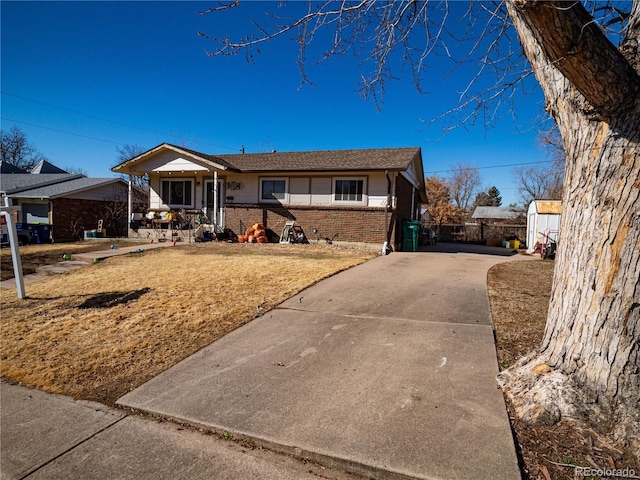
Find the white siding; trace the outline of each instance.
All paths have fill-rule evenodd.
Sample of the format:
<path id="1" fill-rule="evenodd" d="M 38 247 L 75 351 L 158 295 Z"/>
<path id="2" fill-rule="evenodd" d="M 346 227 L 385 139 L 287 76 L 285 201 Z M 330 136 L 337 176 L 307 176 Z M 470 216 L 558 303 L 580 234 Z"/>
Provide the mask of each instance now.
<path id="1" fill-rule="evenodd" d="M 150 178 L 149 206 L 149 210 L 158 210 L 162 209 L 162 202 L 160 196 L 160 177 L 153 174 Z"/>
<path id="2" fill-rule="evenodd" d="M 409 182 L 417 188 L 419 186 L 419 182 L 418 178 L 416 174 L 416 171 L 414 163 L 412 163 L 414 162 L 410 163 L 406 171 L 400 173 L 409 181 Z"/>
<path id="3" fill-rule="evenodd" d="M 167 151 L 159 154 L 140 164 L 140 165 L 135 168 L 140 171 L 155 172 L 189 172 L 208 171 L 207 167 L 197 163 L 193 160 L 183 157 L 176 152 Z"/>
<path id="4" fill-rule="evenodd" d="M 227 174 L 227 186 L 226 195 L 234 197 L 233 200 L 227 203 L 249 203 L 253 204 L 258 203 L 259 189 L 259 179 L 258 175 L 251 174 L 243 175 L 231 174 Z M 227 187 L 232 183 L 241 188 L 234 190 Z"/>
<path id="5" fill-rule="evenodd" d="M 283 174 L 266 175 L 250 174 L 239 174 L 226 171 L 220 178 L 225 180 L 225 197 L 233 197 L 232 201 L 227 199 L 227 204 L 259 204 L 260 184 L 260 178 L 288 178 L 289 205 L 306 206 L 337 206 L 333 200 L 333 184 L 336 178 L 345 178 L 345 175 L 328 173 L 315 177 L 306 176 L 302 177 Z M 387 180 L 384 172 L 370 172 L 362 174 L 349 175 L 348 178 L 364 178 L 366 183 L 365 200 L 365 206 L 372 207 L 385 207 L 387 200 Z M 157 210 L 169 208 L 160 201 L 161 179 L 194 178 L 186 172 L 185 175 L 154 174 L 150 176 L 150 210 Z M 212 174 L 207 173 L 195 177 L 195 209 L 202 208 L 204 199 L 203 194 L 206 182 L 212 178 Z"/>
<path id="6" fill-rule="evenodd" d="M 319 205 L 317 206 L 331 205 L 332 191 L 332 177 L 318 177 L 311 179 L 311 205 Z"/>
<path id="7" fill-rule="evenodd" d="M 307 177 L 291 177 L 289 180 L 289 201 L 291 205 L 311 205 L 310 184 L 310 179 Z"/>
<path id="8" fill-rule="evenodd" d="M 387 198 L 387 180 L 384 173 L 375 173 L 368 176 L 368 207 L 382 207 L 386 206 Z"/>

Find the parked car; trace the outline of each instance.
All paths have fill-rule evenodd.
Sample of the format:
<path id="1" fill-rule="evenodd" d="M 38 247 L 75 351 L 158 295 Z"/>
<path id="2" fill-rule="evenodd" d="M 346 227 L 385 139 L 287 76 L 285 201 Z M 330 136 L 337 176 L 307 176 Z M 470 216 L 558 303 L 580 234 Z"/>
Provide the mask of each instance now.
<path id="1" fill-rule="evenodd" d="M 17 228 L 18 244 L 23 245 L 29 244 L 34 242 L 34 237 L 33 230 L 26 228 Z M 3 247 L 10 244 L 9 238 L 8 231 L 5 231 L 6 227 L 7 226 L 3 225 L 2 233 L 0 236 L 0 243 Z"/>

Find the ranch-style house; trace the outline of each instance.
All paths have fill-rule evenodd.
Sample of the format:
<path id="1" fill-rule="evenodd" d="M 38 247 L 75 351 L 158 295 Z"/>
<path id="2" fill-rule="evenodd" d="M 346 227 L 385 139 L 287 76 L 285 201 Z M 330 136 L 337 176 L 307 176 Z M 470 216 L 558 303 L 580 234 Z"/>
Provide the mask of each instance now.
<path id="1" fill-rule="evenodd" d="M 129 190 L 133 191 L 133 176 L 148 176 L 149 185 L 148 212 L 133 212 L 131 197 L 129 203 L 129 216 L 132 220 L 129 237 L 144 236 L 160 235 L 166 236 L 161 227 L 171 228 L 170 222 L 162 222 L 167 216 L 195 218 L 241 236 L 249 226 L 259 222 L 278 236 L 287 222 L 293 222 L 302 229 L 309 241 L 355 242 L 397 249 L 402 245 L 402 221 L 419 219 L 421 204 L 426 202 L 422 156 L 420 147 L 322 151 L 282 152 L 246 154 L 211 155 L 167 143 L 163 143 L 112 168 L 113 172 L 129 175 Z"/>

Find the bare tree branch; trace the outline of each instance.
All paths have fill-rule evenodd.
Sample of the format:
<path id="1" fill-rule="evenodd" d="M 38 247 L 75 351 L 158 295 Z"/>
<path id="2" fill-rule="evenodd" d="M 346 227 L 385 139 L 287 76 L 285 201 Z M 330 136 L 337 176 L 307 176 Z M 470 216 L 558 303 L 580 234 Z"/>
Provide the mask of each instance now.
<path id="1" fill-rule="evenodd" d="M 473 166 L 459 162 L 452 167 L 452 172 L 450 176 L 449 181 L 451 196 L 457 208 L 464 212 L 469 213 L 469 209 L 471 205 L 471 200 L 477 193 L 481 183 L 481 177 L 478 169 Z"/>
<path id="2" fill-rule="evenodd" d="M 14 126 L 8 131 L 4 130 L 0 130 L 0 159 L 4 162 L 27 171 L 31 169 L 42 160 L 48 159 L 32 145 L 28 141 L 26 136 L 20 128 Z"/>

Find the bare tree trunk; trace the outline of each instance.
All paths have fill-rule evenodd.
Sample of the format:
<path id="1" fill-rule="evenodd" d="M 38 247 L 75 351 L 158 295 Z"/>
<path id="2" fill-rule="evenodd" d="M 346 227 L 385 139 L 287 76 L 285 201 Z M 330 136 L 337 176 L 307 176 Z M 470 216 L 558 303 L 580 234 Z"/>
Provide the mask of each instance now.
<path id="1" fill-rule="evenodd" d="M 530 0 L 508 0 L 507 5 L 525 52 L 544 91 L 548 110 L 558 124 L 567 157 L 560 242 L 557 253 L 552 294 L 544 339 L 539 349 L 499 376 L 499 382 L 512 401 L 518 415 L 526 421 L 553 424 L 561 418 L 572 418 L 605 432 L 610 432 L 640 455 L 640 83 L 637 41 L 640 18 L 639 0 L 634 1 L 632 17 L 623 56 L 603 35 L 579 2 L 541 2 Z"/>

